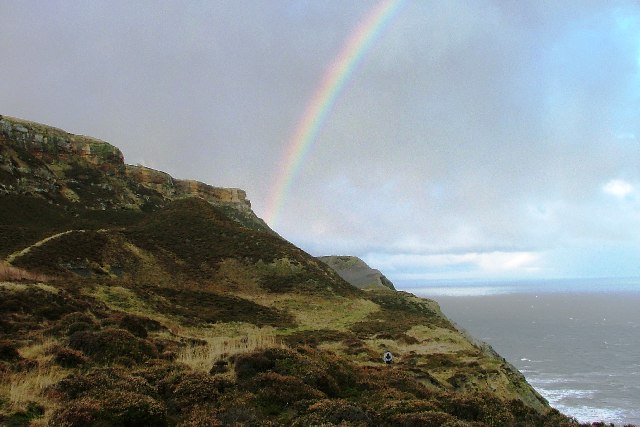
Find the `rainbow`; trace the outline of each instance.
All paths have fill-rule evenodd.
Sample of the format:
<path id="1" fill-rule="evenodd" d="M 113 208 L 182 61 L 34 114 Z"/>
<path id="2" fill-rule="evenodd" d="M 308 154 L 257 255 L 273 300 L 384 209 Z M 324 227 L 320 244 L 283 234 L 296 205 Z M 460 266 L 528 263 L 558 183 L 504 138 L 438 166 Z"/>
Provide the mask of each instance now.
<path id="1" fill-rule="evenodd" d="M 290 139 L 283 157 L 283 165 L 272 187 L 265 217 L 266 222 L 272 227 L 276 225 L 286 198 L 305 158 L 308 154 L 323 124 L 330 112 L 338 96 L 361 60 L 372 44 L 373 40 L 382 33 L 386 25 L 397 12 L 403 0 L 382 0 L 368 13 L 351 34 L 323 78 L 307 106 Z"/>

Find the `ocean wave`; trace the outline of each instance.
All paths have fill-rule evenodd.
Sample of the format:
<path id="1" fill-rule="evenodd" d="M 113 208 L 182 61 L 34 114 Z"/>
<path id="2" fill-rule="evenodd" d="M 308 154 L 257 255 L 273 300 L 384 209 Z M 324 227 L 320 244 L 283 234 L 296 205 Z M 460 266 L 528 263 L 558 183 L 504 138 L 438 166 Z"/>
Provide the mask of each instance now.
<path id="1" fill-rule="evenodd" d="M 541 387 L 535 387 L 538 392 L 550 402 L 553 406 L 561 404 L 562 401 L 566 399 L 578 399 L 591 398 L 596 392 L 596 390 L 580 389 L 552 389 Z"/>
<path id="2" fill-rule="evenodd" d="M 575 406 L 559 404 L 552 405 L 561 412 L 577 419 L 581 423 L 589 423 L 599 421 L 621 423 L 632 423 L 635 421 L 629 418 L 632 416 L 626 411 L 616 408 L 607 408 L 587 406 L 583 405 L 579 406 Z"/>

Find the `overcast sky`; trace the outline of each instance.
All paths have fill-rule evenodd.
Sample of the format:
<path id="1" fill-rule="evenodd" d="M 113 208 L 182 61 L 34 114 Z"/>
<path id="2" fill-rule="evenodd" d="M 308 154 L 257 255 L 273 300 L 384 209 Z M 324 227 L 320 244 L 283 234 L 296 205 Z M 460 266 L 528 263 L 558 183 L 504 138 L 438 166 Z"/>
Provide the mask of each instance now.
<path id="1" fill-rule="evenodd" d="M 360 256 L 402 287 L 419 285 L 433 279 L 640 276 L 640 8 L 635 1 L 406 0 L 371 45 L 330 110 L 295 179 L 274 229 L 286 238 L 314 255 L 351 254 Z M 144 165 L 214 185 L 245 188 L 256 213 L 263 217 L 293 134 L 324 75 L 348 39 L 379 2 L 331 0 L 109 1 L 0 0 L 0 112 L 104 139 L 122 149 L 127 163 Z"/>

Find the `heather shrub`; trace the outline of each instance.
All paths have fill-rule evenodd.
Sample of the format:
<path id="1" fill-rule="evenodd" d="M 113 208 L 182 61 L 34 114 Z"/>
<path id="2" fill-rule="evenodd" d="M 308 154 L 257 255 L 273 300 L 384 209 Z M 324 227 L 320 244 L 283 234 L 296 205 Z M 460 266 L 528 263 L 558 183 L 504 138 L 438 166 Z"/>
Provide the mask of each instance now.
<path id="1" fill-rule="evenodd" d="M 438 403 L 431 400 L 419 399 L 410 399 L 408 400 L 392 400 L 384 402 L 378 409 L 381 416 L 385 418 L 392 418 L 398 415 L 403 414 L 425 412 L 440 411 Z"/>
<path id="2" fill-rule="evenodd" d="M 388 366 L 381 367 L 363 367 L 359 369 L 358 382 L 358 387 L 365 390 L 378 394 L 391 392 L 396 398 L 417 398 L 428 399 L 435 393 L 407 372 L 394 369 Z"/>
<path id="3" fill-rule="evenodd" d="M 299 401 L 304 400 L 318 399 L 326 396 L 317 389 L 311 387 L 298 378 L 273 372 L 265 372 L 257 375 L 250 384 L 251 390 L 255 392 L 267 413 L 278 413 L 285 407 Z"/>
<path id="4" fill-rule="evenodd" d="M 22 358 L 18 351 L 12 343 L 8 341 L 0 341 L 0 360 L 10 362 L 18 361 Z"/>
<path id="5" fill-rule="evenodd" d="M 80 331 L 73 334 L 69 340 L 69 345 L 76 350 L 80 350 L 91 357 L 96 361 L 105 363 L 119 361 L 126 361 L 130 360 L 138 363 L 148 359 L 157 357 L 157 350 L 153 344 L 143 339 L 137 337 L 127 330 L 110 328 L 104 330 L 95 332 L 89 331 Z"/>
<path id="6" fill-rule="evenodd" d="M 185 347 L 184 343 L 174 340 L 169 339 L 155 338 L 153 342 L 158 352 L 160 358 L 170 361 L 173 361 L 177 359 L 181 350 Z"/>
<path id="7" fill-rule="evenodd" d="M 264 351 L 259 351 L 248 354 L 243 354 L 236 357 L 235 364 L 235 371 L 236 375 L 239 380 L 245 380 L 254 377 L 257 373 L 266 372 L 275 368 L 276 358 L 281 355 L 286 355 L 288 351 L 281 349 L 269 349 Z"/>
<path id="8" fill-rule="evenodd" d="M 159 383 L 159 390 L 169 403 L 170 409 L 180 412 L 187 408 L 202 404 L 211 404 L 218 400 L 221 390 L 225 388 L 225 383 L 205 373 L 194 371 L 186 371 L 177 373 L 170 378 Z"/>
<path id="9" fill-rule="evenodd" d="M 345 360 L 333 354 L 327 354 L 308 347 L 301 347 L 295 350 L 287 349 L 268 349 L 237 357 L 235 365 L 235 371 L 238 379 L 242 381 L 253 377 L 260 373 L 273 372 L 283 375 L 297 378 L 305 384 L 326 394 L 333 397 L 340 396 L 350 393 L 356 384 L 356 380 L 353 367 Z"/>
<path id="10" fill-rule="evenodd" d="M 112 390 L 118 390 L 154 396 L 156 392 L 155 388 L 143 377 L 139 375 L 134 375 L 122 370 L 114 368 L 100 368 L 93 369 L 86 373 L 75 373 L 64 378 L 49 389 L 51 393 L 67 400 L 71 400 L 87 396 L 100 396 L 107 391 Z"/>
<path id="11" fill-rule="evenodd" d="M 120 321 L 118 326 L 123 329 L 126 329 L 134 335 L 140 338 L 147 338 L 148 333 L 143 321 L 137 316 L 125 315 Z"/>
<path id="12" fill-rule="evenodd" d="M 391 418 L 392 425 L 400 427 L 421 427 L 425 426 L 440 427 L 464 427 L 469 426 L 469 424 L 460 420 L 449 414 L 442 412 L 417 412 L 411 413 L 399 414 Z"/>
<path id="13" fill-rule="evenodd" d="M 371 425 L 372 421 L 372 416 L 367 409 L 361 407 L 354 403 L 339 399 L 325 399 L 308 406 L 305 414 L 297 419 L 292 426 L 323 425 Z"/>
<path id="14" fill-rule="evenodd" d="M 356 386 L 357 381 L 355 371 L 355 366 L 346 360 L 334 354 L 321 351 L 308 347 L 300 347 L 296 349 L 299 362 L 288 366 L 288 370 L 282 369 L 282 373 L 288 373 L 292 375 L 298 376 L 307 384 L 325 393 L 330 397 L 345 397 L 353 392 Z"/>
<path id="15" fill-rule="evenodd" d="M 68 404 L 63 408 L 55 412 L 49 422 L 49 427 L 82 427 L 94 425 L 101 407 L 100 403 L 98 400 L 91 398 L 82 398 Z"/>
<path id="16" fill-rule="evenodd" d="M 179 373 L 188 370 L 185 366 L 160 359 L 151 359 L 130 373 L 145 380 L 150 384 L 154 384 L 158 385 L 173 377 Z"/>
<path id="17" fill-rule="evenodd" d="M 95 324 L 94 318 L 89 314 L 85 312 L 73 312 L 64 315 L 58 320 L 57 324 L 62 328 L 68 328 L 72 324 L 77 322 L 81 322 L 89 324 Z"/>
<path id="18" fill-rule="evenodd" d="M 355 335 L 349 332 L 345 332 L 328 329 L 318 329 L 314 330 L 308 330 L 298 331 L 289 335 L 284 338 L 285 342 L 290 346 L 297 346 L 304 345 L 315 348 L 322 343 L 329 341 L 344 341 L 354 339 Z"/>
<path id="19" fill-rule="evenodd" d="M 218 419 L 214 410 L 208 407 L 195 407 L 179 422 L 177 423 L 177 427 L 220 427 L 224 425 L 231 425 L 228 423 L 224 424 Z"/>
<path id="20" fill-rule="evenodd" d="M 264 422 L 264 415 L 257 410 L 257 397 L 251 392 L 234 389 L 224 395 L 218 406 L 216 416 L 224 426 L 246 426 L 269 425 Z"/>
<path id="21" fill-rule="evenodd" d="M 77 350 L 72 349 L 58 346 L 53 348 L 50 352 L 53 356 L 53 362 L 60 366 L 67 368 L 73 368 L 81 366 L 87 364 L 89 360 L 83 353 Z"/>
<path id="22" fill-rule="evenodd" d="M 71 324 L 66 328 L 66 336 L 70 336 L 77 332 L 86 331 L 90 331 L 95 330 L 98 328 L 95 324 L 82 321 L 78 321 Z"/>
<path id="23" fill-rule="evenodd" d="M 156 331 L 162 329 L 162 325 L 155 320 L 140 316 L 129 314 L 124 314 L 118 313 L 103 321 L 103 324 L 113 327 L 127 330 L 139 338 L 147 338 L 148 334 L 148 331 Z"/>
<path id="24" fill-rule="evenodd" d="M 50 423 L 53 426 L 70 427 L 101 426 L 126 427 L 167 426 L 167 420 L 166 409 L 163 404 L 149 396 L 126 391 L 108 390 L 99 397 L 93 398 L 87 397 L 75 400 L 54 414 Z"/>
<path id="25" fill-rule="evenodd" d="M 26 408 L 12 413 L 4 417 L 0 414 L 0 424 L 4 427 L 22 427 L 31 425 L 31 421 L 42 417 L 45 411 L 45 408 L 35 402 L 31 402 L 26 405 Z M 2 400 L 0 400 L 0 408 L 2 408 Z"/>
<path id="26" fill-rule="evenodd" d="M 509 409 L 509 405 L 505 402 L 485 393 L 474 393 L 473 395 L 467 394 L 462 395 L 456 394 L 450 394 L 442 403 L 442 407 L 444 411 L 461 419 L 471 421 L 480 421 L 490 426 L 500 426 L 513 424 L 515 420 Z"/>

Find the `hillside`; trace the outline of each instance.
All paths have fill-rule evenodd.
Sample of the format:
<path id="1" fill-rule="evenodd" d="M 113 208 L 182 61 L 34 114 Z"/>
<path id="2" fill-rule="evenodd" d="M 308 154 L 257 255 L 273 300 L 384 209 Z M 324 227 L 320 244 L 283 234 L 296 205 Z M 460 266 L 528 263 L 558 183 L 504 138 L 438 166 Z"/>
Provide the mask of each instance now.
<path id="1" fill-rule="evenodd" d="M 370 267 L 362 260 L 353 256 L 323 256 L 317 258 L 328 265 L 333 269 L 345 280 L 352 285 L 361 289 L 388 289 L 395 290 L 394 284 L 378 270 Z"/>
<path id="2" fill-rule="evenodd" d="M 107 143 L 31 122 L 0 116 L 0 279 L 0 424 L 14 426 L 212 426 L 216 425 L 491 426 L 514 425 L 556 426 L 576 424 L 553 409 L 527 384 L 523 376 L 488 347 L 467 338 L 441 312 L 437 303 L 384 287 L 365 291 L 351 285 L 330 267 L 281 238 L 254 214 L 243 190 L 219 188 L 196 182 L 176 180 L 162 172 L 125 164 L 121 151 Z M 381 362 L 385 349 L 394 353 L 394 364 Z"/>

